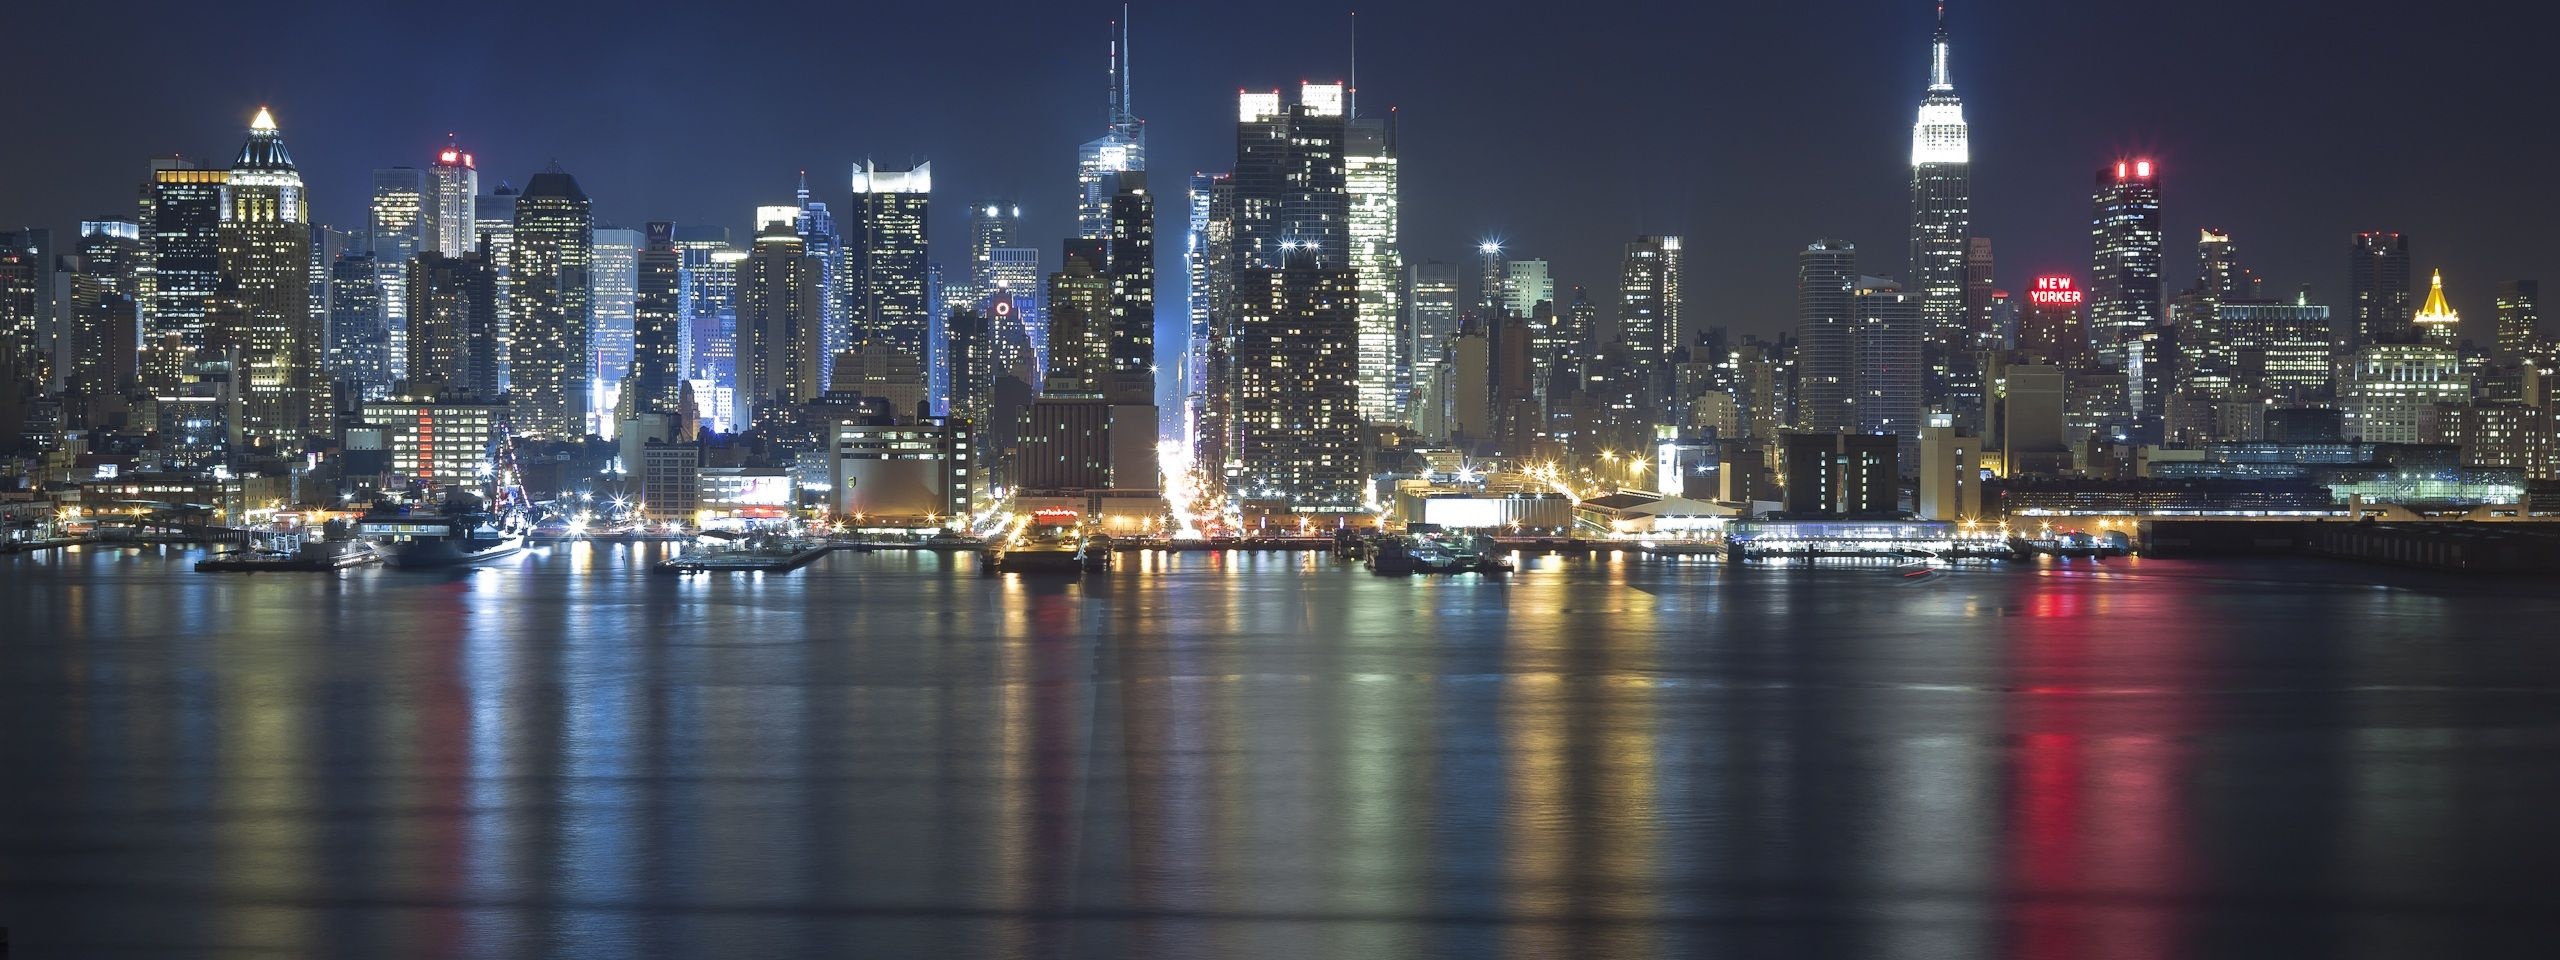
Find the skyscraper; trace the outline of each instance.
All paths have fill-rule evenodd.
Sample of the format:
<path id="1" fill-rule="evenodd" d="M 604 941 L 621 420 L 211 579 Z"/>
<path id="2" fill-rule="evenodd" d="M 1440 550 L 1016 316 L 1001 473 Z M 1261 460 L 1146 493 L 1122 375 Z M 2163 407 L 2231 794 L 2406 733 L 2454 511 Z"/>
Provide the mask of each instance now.
<path id="1" fill-rule="evenodd" d="M 1410 299 L 1407 354 L 1411 359 L 1413 425 L 1428 437 L 1446 437 L 1450 363 L 1449 356 L 1457 334 L 1460 301 L 1457 265 L 1436 260 L 1408 262 L 1404 285 Z"/>
<path id="2" fill-rule="evenodd" d="M 1506 311 L 1523 317 L 1532 316 L 1538 303 L 1555 301 L 1555 286 L 1548 261 L 1541 259 L 1512 259 L 1505 266 Z"/>
<path id="3" fill-rule="evenodd" d="M 969 268 L 965 289 L 960 296 L 950 298 L 964 306 L 979 307 L 994 290 L 997 282 L 994 254 L 995 249 L 1013 246 L 1019 230 L 1020 206 L 988 202 L 971 209 L 968 256 Z"/>
<path id="4" fill-rule="evenodd" d="M 824 347 L 819 266 L 795 228 L 794 208 L 780 207 L 759 210 L 759 231 L 749 255 L 739 269 L 737 291 L 737 401 L 742 422 L 761 425 L 787 406 L 816 399 L 821 389 L 819 351 Z"/>
<path id="5" fill-rule="evenodd" d="M 1155 402 L 1155 335 L 1154 197 L 1146 187 L 1146 173 L 1135 171 L 1114 174 L 1109 251 L 1111 299 L 1109 343 L 1110 376 L 1104 390 L 1115 404 L 1144 405 Z"/>
<path id="6" fill-rule="evenodd" d="M 1923 298 L 1882 277 L 1859 277 L 1851 298 L 1856 321 L 1853 349 L 1856 374 L 1853 406 L 1857 433 L 1898 436 L 1905 463 L 1916 469 L 1923 400 L 1923 341 L 1932 329 L 1925 316 Z"/>
<path id="7" fill-rule="evenodd" d="M 2454 351 L 2460 346 L 2459 315 L 2450 306 L 2444 295 L 2442 274 L 2440 270 L 2433 273 L 2430 292 L 2422 308 L 2413 315 L 2412 322 L 2418 341 Z"/>
<path id="8" fill-rule="evenodd" d="M 119 397 L 132 392 L 139 385 L 138 352 L 140 343 L 138 269 L 144 252 L 138 223 L 126 220 L 82 221 L 71 285 L 70 319 L 73 327 L 65 345 L 69 354 L 65 364 L 68 383 L 93 399 Z"/>
<path id="9" fill-rule="evenodd" d="M 1235 245 L 1239 268 L 1279 269 L 1285 244 L 1312 250 L 1320 263 L 1339 266 L 1349 265 L 1349 199 L 1344 152 L 1346 129 L 1344 84 L 1304 83 L 1295 103 L 1283 104 L 1280 92 L 1240 92 L 1236 163 L 1232 176 L 1235 194 Z"/>
<path id="10" fill-rule="evenodd" d="M 333 286 L 329 324 L 328 368 L 331 379 L 343 388 L 355 390 L 357 399 L 370 400 L 388 397 L 394 378 L 388 353 L 390 345 L 381 298 L 381 279 L 372 253 L 344 254 L 332 261 L 330 277 Z"/>
<path id="11" fill-rule="evenodd" d="M 1007 295 L 1012 322 L 1019 327 L 1031 354 L 1032 381 L 1035 385 L 1045 376 L 1048 360 L 1049 326 L 1045 295 L 1045 275 L 1039 249 L 1031 247 L 996 247 L 990 253 L 991 297 L 998 292 Z"/>
<path id="12" fill-rule="evenodd" d="M 2413 303 L 2412 270 L 2407 238 L 2399 232 L 2370 231 L 2357 234 L 2352 245 L 2350 278 L 2349 327 L 2344 333 L 2348 350 L 2376 343 L 2405 342 L 2409 337 Z"/>
<path id="13" fill-rule="evenodd" d="M 500 348 L 500 382 L 503 390 L 511 385 L 515 338 L 514 327 L 516 285 L 513 280 L 515 204 L 521 194 L 503 180 L 495 191 L 476 199 L 474 206 L 476 243 L 493 269 L 498 282 L 497 317 Z"/>
<path id="14" fill-rule="evenodd" d="M 2123 345 L 2139 339 L 2141 333 L 2163 322 L 2162 262 L 2164 237 L 2155 166 L 2150 160 L 2123 160 L 2097 171 L 2092 225 L 2093 261 L 2088 291 L 2090 325 L 2103 361 L 2120 366 L 2127 357 Z"/>
<path id="15" fill-rule="evenodd" d="M 1110 229 L 1110 202 L 1115 189 L 1111 174 L 1146 171 L 1144 122 L 1135 117 L 1131 100 L 1129 27 L 1126 4 L 1120 19 L 1112 21 L 1112 38 L 1109 48 L 1109 107 L 1105 135 L 1086 143 L 1079 149 L 1078 178 L 1081 195 L 1077 206 L 1079 237 L 1095 239 L 1108 238 Z"/>
<path id="16" fill-rule="evenodd" d="M 591 263 L 589 272 L 592 315 L 590 334 L 591 367 L 590 376 L 591 416 L 610 418 L 613 392 L 631 367 L 636 323 L 635 306 L 639 254 L 644 241 L 641 231 L 600 225 L 592 231 Z M 591 424 L 591 429 L 601 428 L 602 424 Z"/>
<path id="17" fill-rule="evenodd" d="M 180 159 L 154 160 L 143 203 L 148 273 L 146 277 L 145 382 L 154 389 L 170 389 L 181 382 L 197 351 L 206 345 L 206 316 L 222 276 L 218 234 L 224 217 L 225 172 Z"/>
<path id="18" fill-rule="evenodd" d="M 407 291 L 410 298 L 409 377 L 402 393 L 413 396 L 491 402 L 498 400 L 496 306 L 498 286 L 494 270 L 477 252 L 449 256 L 429 251 L 410 260 Z"/>
<path id="19" fill-rule="evenodd" d="M 1398 164 L 1392 115 L 1382 118 L 1351 117 L 1346 126 L 1345 187 L 1350 199 L 1348 232 L 1351 260 L 1358 282 L 1360 413 L 1369 422 L 1407 423 L 1411 373 L 1399 335 L 1402 306 Z"/>
<path id="20" fill-rule="evenodd" d="M 513 320 L 511 410 L 515 428 L 522 434 L 543 439 L 573 440 L 586 435 L 593 317 L 589 273 L 592 260 L 593 226 L 591 203 L 572 176 L 555 163 L 533 177 L 516 200 L 511 271 Z"/>
<path id="21" fill-rule="evenodd" d="M 842 236 L 827 204 L 813 199 L 804 169 L 800 175 L 795 197 L 798 213 L 796 229 L 817 265 L 819 288 L 822 292 L 820 329 L 823 333 L 819 353 L 820 383 L 824 383 L 835 354 L 852 343 L 853 337 L 842 277 L 845 260 Z"/>
<path id="22" fill-rule="evenodd" d="M 306 438 L 328 423 L 331 405 L 320 360 L 325 332 L 311 312 L 311 234 L 302 182 L 269 112 L 261 107 L 226 179 L 224 217 L 218 235 L 222 278 L 216 297 L 226 321 L 209 332 L 208 344 L 233 356 L 245 371 L 243 437 L 255 445 L 281 450 Z"/>
<path id="23" fill-rule="evenodd" d="M 848 316 L 853 328 L 852 339 L 864 346 L 900 350 L 921 364 L 930 363 L 930 317 L 927 217 L 931 187 L 930 163 L 919 164 L 909 171 L 888 171 L 867 160 L 853 169 L 852 183 L 854 223 L 847 241 Z"/>
<path id="24" fill-rule="evenodd" d="M 2519 360 L 2540 349 L 2542 342 L 2538 332 L 2538 282 L 2533 280 L 2513 280 L 2501 283 L 2496 296 L 2496 338 L 2500 354 L 2510 362 Z"/>
<path id="25" fill-rule="evenodd" d="M 1238 274 L 1233 414 L 1238 472 L 1229 485 L 1235 496 L 1280 501 L 1296 512 L 1348 513 L 1362 510 L 1366 477 L 1358 417 L 1356 275 L 1349 267 L 1325 262 L 1318 248 L 1302 245 L 1286 249 L 1282 267 L 1246 269 Z"/>
<path id="26" fill-rule="evenodd" d="M 1977 351 L 1998 348 L 2002 332 L 1991 316 L 1995 290 L 1995 259 L 1991 239 L 1983 237 L 1969 239 L 1965 264 L 1965 310 L 1966 342 L 1970 350 Z M 1959 416 L 1958 428 L 1966 427 L 1965 421 Z"/>
<path id="27" fill-rule="evenodd" d="M 646 225 L 644 245 L 638 260 L 633 358 L 629 374 L 635 409 L 643 412 L 678 413 L 684 381 L 691 364 L 693 294 L 683 251 L 676 245 L 674 223 L 656 220 Z"/>
<path id="28" fill-rule="evenodd" d="M 1047 368 L 1041 391 L 1044 396 L 1101 398 L 1110 379 L 1112 367 L 1112 282 L 1107 244 L 1101 240 L 1082 238 L 1066 241 L 1061 269 L 1048 277 L 1046 298 L 1050 312 Z"/>
<path id="29" fill-rule="evenodd" d="M 1683 344 L 1679 340 L 1679 286 L 1682 239 L 1677 236 L 1644 236 L 1627 243 L 1622 261 L 1620 331 L 1640 375 L 1650 383 L 1665 378 L 1671 358 Z"/>
<path id="30" fill-rule="evenodd" d="M 1501 242 L 1492 240 L 1479 242 L 1477 249 L 1479 285 L 1473 311 L 1479 318 L 1487 320 L 1498 317 L 1508 310 L 1511 299 L 1511 276 L 1505 250 Z"/>
<path id="31" fill-rule="evenodd" d="M 406 292 L 409 261 L 421 252 L 432 250 L 438 231 L 433 220 L 435 198 L 421 169 L 403 166 L 374 170 L 367 238 L 379 276 L 395 376 L 405 376 L 409 352 L 407 311 L 410 300 Z"/>
<path id="32" fill-rule="evenodd" d="M 1855 246 L 1846 242 L 1826 239 L 1809 244 L 1799 255 L 1797 285 L 1797 333 L 1799 344 L 1799 418 L 1804 429 L 1819 431 L 1855 429 L 1857 423 L 1853 395 L 1856 377 L 1855 330 L 1857 325 L 1852 294 L 1857 276 Z"/>
<path id="33" fill-rule="evenodd" d="M 1910 275 L 1920 296 L 1932 344 L 1956 345 L 1965 325 L 1967 241 L 1970 229 L 1969 129 L 1951 79 L 1949 41 L 1942 2 L 1932 41 L 1929 81 L 1911 135 Z"/>
<path id="34" fill-rule="evenodd" d="M 459 148 L 458 143 L 449 140 L 448 145 L 438 152 L 429 169 L 428 220 L 433 226 L 433 233 L 427 239 L 424 249 L 454 257 L 474 250 L 478 247 L 477 233 L 479 224 L 477 212 L 478 180 L 475 157 Z"/>

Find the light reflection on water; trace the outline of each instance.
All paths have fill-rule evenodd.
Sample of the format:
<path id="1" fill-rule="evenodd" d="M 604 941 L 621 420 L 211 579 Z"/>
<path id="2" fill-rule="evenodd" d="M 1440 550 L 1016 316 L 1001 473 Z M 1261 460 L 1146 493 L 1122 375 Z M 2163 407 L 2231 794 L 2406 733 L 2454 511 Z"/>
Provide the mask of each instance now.
<path id="1" fill-rule="evenodd" d="M 0 790 L 0 920 L 29 951 L 454 957 L 803 955 L 1106 956 L 2258 956 L 2472 952 L 2552 935 L 2547 812 L 2560 798 L 2560 652 L 2519 625 L 2560 614 L 2560 599 L 2503 585 L 2313 564 L 2054 563 L 1907 582 L 1887 572 L 1537 557 L 1510 578 L 1385 579 L 1316 555 L 1147 554 L 1088 580 L 981 578 L 968 556 L 842 553 L 794 574 L 665 578 L 646 571 L 658 545 L 580 544 L 541 548 L 488 570 L 234 577 L 191 574 L 185 551 L 76 551 L 1 560 L 0 761 L 37 789 Z"/>

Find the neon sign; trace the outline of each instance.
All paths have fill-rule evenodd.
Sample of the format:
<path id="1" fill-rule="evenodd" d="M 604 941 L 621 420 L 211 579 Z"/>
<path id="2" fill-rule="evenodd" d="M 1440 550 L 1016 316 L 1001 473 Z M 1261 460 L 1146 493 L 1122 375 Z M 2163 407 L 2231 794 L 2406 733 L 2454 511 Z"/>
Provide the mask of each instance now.
<path id="1" fill-rule="evenodd" d="M 2068 276 L 2039 276 L 2034 279 L 2028 296 L 2032 305 L 2050 307 L 2075 307 L 2084 303 L 2084 292 L 2077 288 L 2073 279 Z"/>

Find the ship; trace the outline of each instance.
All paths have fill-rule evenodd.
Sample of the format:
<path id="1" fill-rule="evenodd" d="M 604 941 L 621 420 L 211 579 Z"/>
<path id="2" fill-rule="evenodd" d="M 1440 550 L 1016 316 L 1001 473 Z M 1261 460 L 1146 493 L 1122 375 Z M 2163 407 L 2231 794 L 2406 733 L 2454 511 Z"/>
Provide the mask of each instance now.
<path id="1" fill-rule="evenodd" d="M 380 503 L 359 521 L 358 532 L 392 566 L 406 568 L 430 568 L 455 566 L 515 555 L 524 549 L 528 532 L 520 516 L 510 510 L 490 511 L 473 499 L 455 498 L 435 512 L 423 512 L 404 504 Z"/>
<path id="2" fill-rule="evenodd" d="M 194 568 L 199 572 L 325 571 L 377 562 L 380 558 L 368 542 L 355 536 L 352 527 L 343 520 L 331 520 L 321 531 L 265 535 L 254 538 L 248 547 L 221 553 L 198 562 Z"/>
<path id="3" fill-rule="evenodd" d="M 1509 554 L 1488 538 L 1461 533 L 1448 533 L 1426 524 L 1414 524 L 1405 535 L 1382 538 L 1370 548 L 1366 563 L 1371 572 L 1386 575 L 1471 572 L 1496 575 L 1510 572 L 1514 566 Z"/>
<path id="4" fill-rule="evenodd" d="M 1035 511 L 1010 534 L 988 544 L 981 570 L 990 575 L 1008 572 L 1041 573 L 1077 573 L 1108 568 L 1113 545 L 1107 536 L 1080 537 L 1080 515 L 1072 509 L 1042 509 Z"/>

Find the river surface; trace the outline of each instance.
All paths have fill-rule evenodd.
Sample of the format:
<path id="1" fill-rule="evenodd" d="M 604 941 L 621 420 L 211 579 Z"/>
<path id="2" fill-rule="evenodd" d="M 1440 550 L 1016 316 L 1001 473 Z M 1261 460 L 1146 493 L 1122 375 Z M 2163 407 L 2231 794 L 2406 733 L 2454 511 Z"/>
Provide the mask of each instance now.
<path id="1" fill-rule="evenodd" d="M 1800 569 L 1624 558 L 1531 559 L 1511 578 L 1384 579 L 1315 555 L 1148 555 L 1086 580 L 981 578 L 969 556 L 840 553 L 792 574 L 652 576 L 658 545 L 578 544 L 464 571 L 196 575 L 189 549 L 78 549 L 0 559 L 0 918 L 19 957 L 789 957 L 2551 957 L 2560 931 L 2560 586 L 2300 561 L 2054 561 L 1906 579 L 1882 568 Z"/>

